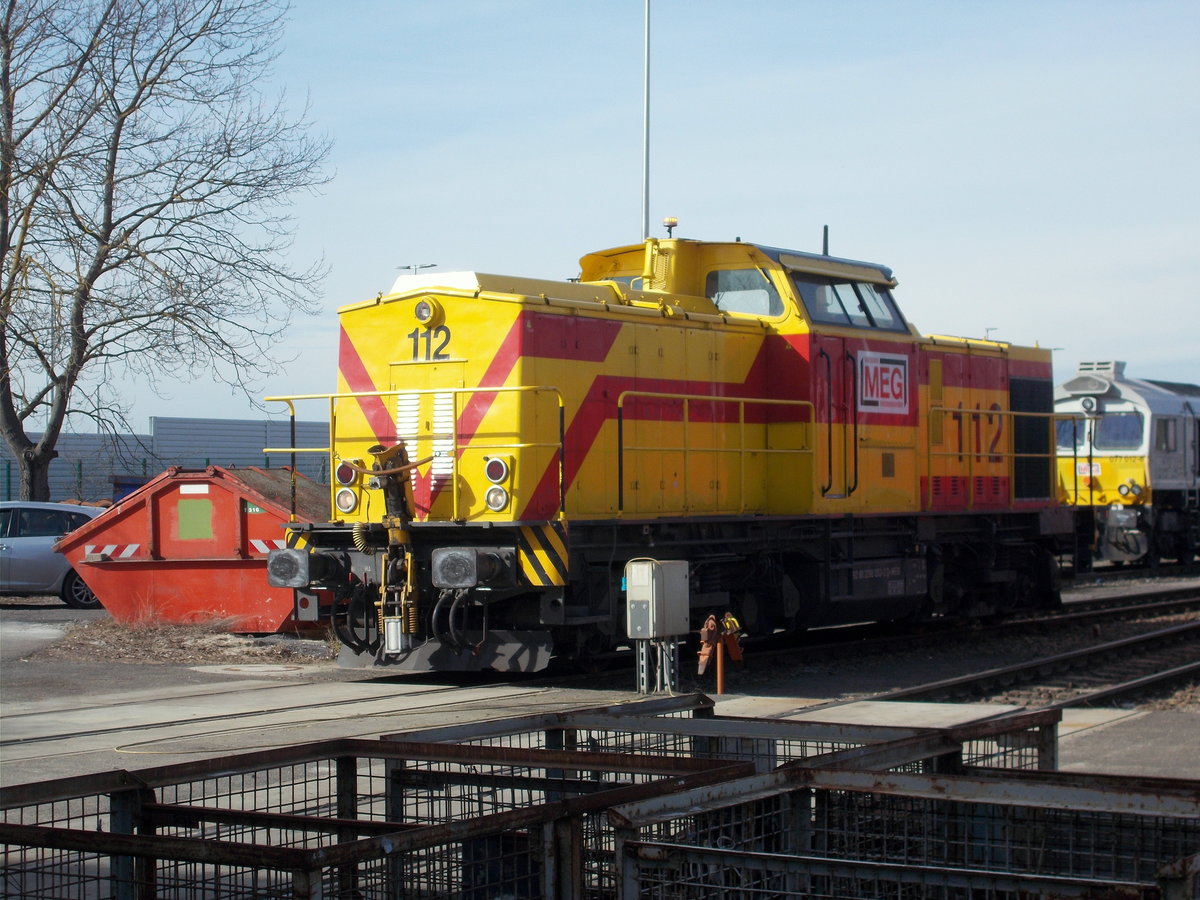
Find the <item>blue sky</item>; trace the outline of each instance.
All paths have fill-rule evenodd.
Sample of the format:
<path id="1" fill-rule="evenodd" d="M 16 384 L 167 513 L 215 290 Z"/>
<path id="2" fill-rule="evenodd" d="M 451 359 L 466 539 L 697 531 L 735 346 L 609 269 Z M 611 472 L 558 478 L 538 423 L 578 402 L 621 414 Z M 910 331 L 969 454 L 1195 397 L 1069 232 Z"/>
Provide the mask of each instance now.
<path id="1" fill-rule="evenodd" d="M 747 240 L 805 250 L 819 250 L 822 225 L 830 225 L 832 253 L 889 265 L 900 280 L 896 297 L 910 320 L 926 333 L 983 336 L 1056 348 L 1057 379 L 1068 377 L 1079 359 L 1125 358 L 1131 375 L 1200 382 L 1200 317 L 1195 288 L 1200 237 L 1200 3 L 1065 0 L 949 2 L 817 2 L 813 0 L 652 0 L 651 224 L 677 215 L 682 237 Z M 297 203 L 297 260 L 326 259 L 325 314 L 297 322 L 285 352 L 297 356 L 284 375 L 262 386 L 262 394 L 326 392 L 335 386 L 336 307 L 387 290 L 401 265 L 418 264 L 556 278 L 574 277 L 581 254 L 640 239 L 643 0 L 461 0 L 390 2 L 295 0 L 278 65 L 278 81 L 334 141 L 333 179 L 320 195 Z M 256 410 L 224 389 L 199 383 L 167 387 L 171 400 L 139 395 L 131 420 L 136 427 L 151 415 L 257 416 Z"/>

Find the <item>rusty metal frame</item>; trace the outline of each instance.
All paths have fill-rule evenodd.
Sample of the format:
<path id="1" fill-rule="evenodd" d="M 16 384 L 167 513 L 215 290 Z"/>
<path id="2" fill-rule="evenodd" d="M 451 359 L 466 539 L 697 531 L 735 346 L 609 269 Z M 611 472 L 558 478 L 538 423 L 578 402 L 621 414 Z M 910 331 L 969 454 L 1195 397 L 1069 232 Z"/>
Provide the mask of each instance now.
<path id="1" fill-rule="evenodd" d="M 0 821 L 0 843 L 57 852 L 75 851 L 87 859 L 108 858 L 104 874 L 90 873 L 89 879 L 109 882 L 116 898 L 154 896 L 157 861 L 237 867 L 287 873 L 294 897 L 319 897 L 326 878 L 352 887 L 360 864 L 373 863 L 429 848 L 526 829 L 549 851 L 543 873 L 547 897 L 576 887 L 581 870 L 568 862 L 581 842 L 578 818 L 601 813 L 615 803 L 638 802 L 659 793 L 701 788 L 751 773 L 751 763 L 597 752 L 346 739 L 313 743 L 130 772 L 122 771 L 22 785 L 0 790 L 0 809 L 9 812 L 80 798 L 108 799 L 108 811 L 95 813 L 98 829 Z M 545 794 L 547 802 L 434 824 L 356 818 L 358 763 L 363 760 L 396 762 L 385 784 L 398 791 L 432 779 L 473 789 L 485 783 L 506 783 Z M 336 816 L 311 815 L 159 801 L 155 790 L 315 763 L 333 764 Z M 244 827 L 271 834 L 323 835 L 338 842 L 313 848 L 154 833 L 159 828 L 201 829 L 205 825 Z M 400 768 L 415 762 L 450 763 L 464 770 L 425 776 Z M 508 766 L 545 771 L 552 777 L 528 779 L 504 771 Z M 654 776 L 643 783 L 600 777 L 606 772 L 621 776 Z M 23 873 L 19 854 L 11 860 L 6 853 L 5 869 Z M 470 770 L 490 764 L 501 770 L 491 776 Z M 293 787 L 281 781 L 272 790 Z"/>

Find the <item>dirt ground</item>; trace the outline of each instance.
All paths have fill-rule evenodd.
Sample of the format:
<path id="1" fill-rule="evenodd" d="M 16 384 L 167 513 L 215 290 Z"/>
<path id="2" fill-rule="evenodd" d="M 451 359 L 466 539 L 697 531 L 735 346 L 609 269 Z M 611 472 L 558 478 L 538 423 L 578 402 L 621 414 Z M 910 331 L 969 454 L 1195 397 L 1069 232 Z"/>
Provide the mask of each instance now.
<path id="1" fill-rule="evenodd" d="M 127 625 L 107 619 L 69 624 L 64 638 L 38 652 L 37 656 L 44 658 L 138 663 L 188 665 L 286 661 L 305 661 L 334 660 L 338 647 L 336 641 L 280 635 L 259 637 L 229 633 L 222 623 L 192 624 L 153 624 Z"/>

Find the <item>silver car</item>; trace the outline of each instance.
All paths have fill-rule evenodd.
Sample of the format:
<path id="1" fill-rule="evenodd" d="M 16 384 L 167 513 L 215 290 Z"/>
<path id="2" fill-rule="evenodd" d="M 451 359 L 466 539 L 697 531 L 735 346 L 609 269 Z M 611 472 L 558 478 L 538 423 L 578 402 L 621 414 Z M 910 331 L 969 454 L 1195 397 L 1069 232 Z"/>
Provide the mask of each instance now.
<path id="1" fill-rule="evenodd" d="M 101 605 L 96 596 L 73 569 L 66 558 L 51 548 L 64 535 L 105 511 L 101 508 L 57 503 L 25 501 L 0 501 L 0 595 L 58 594 L 69 607 L 93 610 Z"/>

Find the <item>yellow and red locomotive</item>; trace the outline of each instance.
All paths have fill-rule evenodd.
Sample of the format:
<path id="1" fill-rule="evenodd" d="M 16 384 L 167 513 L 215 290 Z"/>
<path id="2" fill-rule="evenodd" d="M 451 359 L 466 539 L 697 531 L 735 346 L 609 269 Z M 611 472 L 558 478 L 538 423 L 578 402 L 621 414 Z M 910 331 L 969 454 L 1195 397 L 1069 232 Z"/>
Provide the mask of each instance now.
<path id="1" fill-rule="evenodd" d="M 997 342 L 923 335 L 907 322 L 891 294 L 896 281 L 885 266 L 746 243 L 650 238 L 644 243 L 586 255 L 579 280 L 564 282 L 475 273 L 403 276 L 387 294 L 340 309 L 339 390 L 329 396 L 334 522 L 298 526 L 270 560 L 271 583 L 297 589 L 299 609 L 316 608 L 305 596 L 323 588 L 335 596 L 332 614 L 344 643 L 360 662 L 420 669 L 534 671 L 553 655 L 594 655 L 625 640 L 621 574 L 628 559 L 651 556 L 689 561 L 692 618 L 732 609 L 749 632 L 936 615 L 972 615 L 1058 603 L 1056 553 L 1073 535 L 1070 514 L 1057 505 L 1050 352 Z"/>

